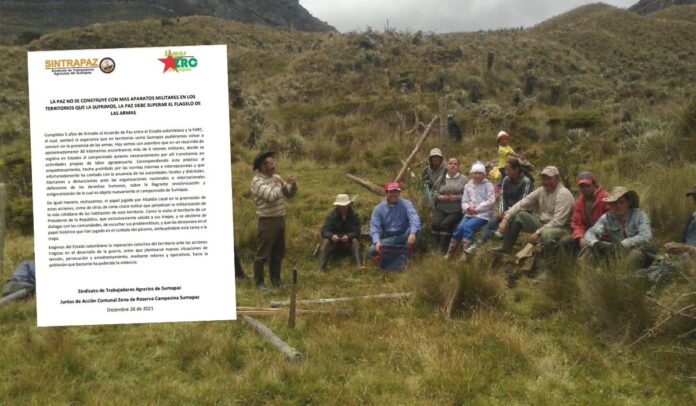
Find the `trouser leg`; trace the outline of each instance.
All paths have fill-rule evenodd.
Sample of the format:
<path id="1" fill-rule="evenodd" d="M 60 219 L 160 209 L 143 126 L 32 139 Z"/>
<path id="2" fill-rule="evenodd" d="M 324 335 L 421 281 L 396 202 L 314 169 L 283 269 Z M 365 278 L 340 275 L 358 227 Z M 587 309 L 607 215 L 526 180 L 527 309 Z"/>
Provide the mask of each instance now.
<path id="1" fill-rule="evenodd" d="M 253 266 L 254 276 L 254 280 L 256 284 L 257 285 L 263 285 L 264 283 L 264 263 L 259 261 L 254 261 Z"/>
<path id="2" fill-rule="evenodd" d="M 272 259 L 269 264 L 270 277 L 271 281 L 274 286 L 279 287 L 281 283 L 281 261 Z"/>
<path id="3" fill-rule="evenodd" d="M 319 254 L 319 270 L 325 270 L 328 264 L 331 243 L 329 239 L 324 239 L 320 245 Z"/>
<path id="4" fill-rule="evenodd" d="M 351 253 L 355 266 L 359 268 L 361 266 L 360 245 L 357 239 L 352 239 L 351 242 Z"/>

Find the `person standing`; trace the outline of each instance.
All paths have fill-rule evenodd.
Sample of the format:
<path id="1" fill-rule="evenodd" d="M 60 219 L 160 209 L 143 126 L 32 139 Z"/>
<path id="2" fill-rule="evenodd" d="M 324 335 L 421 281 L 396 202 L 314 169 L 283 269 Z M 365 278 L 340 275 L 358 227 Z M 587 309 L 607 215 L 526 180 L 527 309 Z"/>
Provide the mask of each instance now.
<path id="1" fill-rule="evenodd" d="M 253 162 L 254 176 L 251 183 L 251 193 L 255 200 L 256 212 L 258 217 L 257 230 L 257 251 L 254 263 L 254 277 L 256 285 L 259 290 L 265 290 L 264 275 L 264 263 L 269 262 L 269 275 L 273 285 L 279 288 L 281 280 L 281 263 L 285 253 L 285 199 L 293 197 L 296 193 L 298 188 L 295 177 L 291 175 L 285 180 L 275 173 L 276 168 L 274 158 L 275 152 L 266 151 L 257 155 Z"/>

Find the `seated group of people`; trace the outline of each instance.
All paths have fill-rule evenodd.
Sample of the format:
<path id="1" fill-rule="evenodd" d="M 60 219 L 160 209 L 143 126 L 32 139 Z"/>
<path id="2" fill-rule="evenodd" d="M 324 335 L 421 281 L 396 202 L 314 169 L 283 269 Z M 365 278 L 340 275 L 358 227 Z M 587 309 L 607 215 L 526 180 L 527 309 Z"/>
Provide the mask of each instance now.
<path id="1" fill-rule="evenodd" d="M 624 255 L 633 268 L 638 269 L 649 267 L 659 250 L 651 243 L 652 235 L 649 218 L 640 208 L 640 199 L 636 192 L 620 186 L 608 192 L 601 187 L 593 173 L 586 171 L 577 175 L 577 185 L 580 192 L 577 198 L 562 184 L 559 171 L 555 166 L 547 166 L 540 173 L 542 185 L 534 190 L 534 181 L 524 173 L 520 159 L 508 158 L 504 167 L 504 176 L 497 187 L 488 179 L 485 166 L 477 162 L 471 166 L 468 177 L 459 172 L 460 163 L 456 157 L 449 158 L 443 166 L 444 157 L 438 148 L 431 150 L 429 165 L 424 174 L 426 193 L 430 192 L 433 214 L 430 227 L 431 249 L 445 251 L 445 258 L 449 259 L 459 255 L 463 258 L 472 254 L 494 234 L 503 240 L 501 244 L 487 251 L 497 254 L 511 254 L 521 233 L 529 233 L 528 243 L 539 245 L 542 255 L 560 253 L 579 257 L 581 263 L 595 263 Z M 417 212 L 411 201 L 400 197 L 401 186 L 395 182 L 387 182 L 385 186 L 386 198 L 373 209 L 370 224 L 371 245 L 368 252 L 373 256 L 378 256 L 385 246 L 399 246 L 414 247 L 422 225 Z M 356 240 L 360 233 L 360 218 L 352 209 L 348 195 L 339 195 L 334 203 L 336 208 L 327 218 L 322 231 L 323 241 L 320 251 L 320 266 L 322 270 L 326 268 L 328 256 L 335 248 L 342 246 L 351 253 L 356 266 L 360 266 L 359 245 Z M 668 252 L 683 252 L 696 253 L 696 211 L 689 216 L 680 242 L 672 242 L 664 245 Z M 696 201 L 696 187 L 686 194 Z M 474 237 L 481 230 L 479 238 Z"/>

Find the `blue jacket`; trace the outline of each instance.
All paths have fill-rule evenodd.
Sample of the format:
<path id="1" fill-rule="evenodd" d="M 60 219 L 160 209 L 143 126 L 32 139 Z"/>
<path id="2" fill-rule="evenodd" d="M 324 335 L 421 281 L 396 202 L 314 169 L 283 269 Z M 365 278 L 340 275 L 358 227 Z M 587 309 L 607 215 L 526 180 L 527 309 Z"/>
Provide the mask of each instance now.
<path id="1" fill-rule="evenodd" d="M 691 213 L 685 225 L 682 235 L 682 242 L 689 245 L 696 245 L 696 211 Z"/>
<path id="2" fill-rule="evenodd" d="M 650 241 L 652 237 L 649 218 L 645 213 L 638 209 L 632 209 L 626 214 L 625 226 L 625 230 L 621 225 L 618 219 L 610 212 L 603 214 L 599 219 L 585 234 L 586 241 L 591 245 L 600 240 L 608 240 L 615 243 L 620 243 L 623 247 L 627 248 L 639 246 Z"/>
<path id="3" fill-rule="evenodd" d="M 373 243 L 379 243 L 382 238 L 395 235 L 404 234 L 407 230 L 413 234 L 417 233 L 420 229 L 420 219 L 412 203 L 408 200 L 400 198 L 394 206 L 389 206 L 385 200 L 376 206 L 373 210 L 370 223 L 370 235 Z"/>

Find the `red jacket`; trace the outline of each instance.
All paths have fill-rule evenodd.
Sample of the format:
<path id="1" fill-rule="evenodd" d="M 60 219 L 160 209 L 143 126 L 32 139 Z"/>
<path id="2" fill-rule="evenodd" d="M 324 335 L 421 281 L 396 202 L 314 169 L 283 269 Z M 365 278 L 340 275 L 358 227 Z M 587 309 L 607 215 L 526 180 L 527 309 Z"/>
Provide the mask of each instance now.
<path id="1" fill-rule="evenodd" d="M 585 215 L 584 198 L 582 192 L 576 201 L 571 223 L 572 231 L 572 237 L 575 239 L 579 239 L 583 237 L 588 229 L 605 213 L 609 211 L 610 207 L 609 203 L 603 202 L 602 199 L 609 196 L 608 192 L 597 186 L 594 196 L 594 202 L 592 210 L 592 217 L 591 222 L 588 222 Z"/>

